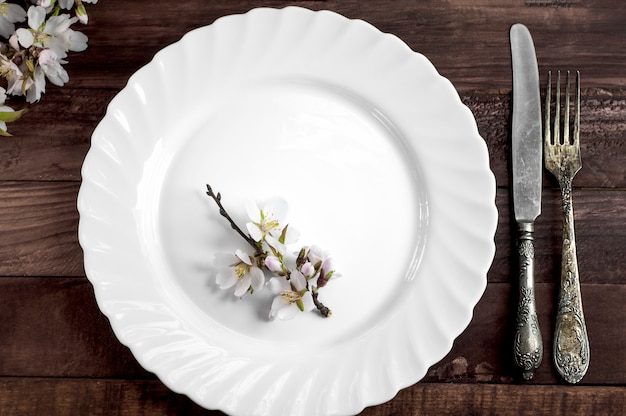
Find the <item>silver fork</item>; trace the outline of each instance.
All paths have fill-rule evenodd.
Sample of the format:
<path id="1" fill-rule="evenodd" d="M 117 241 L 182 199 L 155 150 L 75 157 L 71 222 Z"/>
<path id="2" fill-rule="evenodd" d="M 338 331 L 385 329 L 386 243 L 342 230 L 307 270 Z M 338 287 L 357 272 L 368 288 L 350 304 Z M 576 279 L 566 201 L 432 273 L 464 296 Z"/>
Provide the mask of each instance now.
<path id="1" fill-rule="evenodd" d="M 561 117 L 560 112 L 560 82 L 561 74 L 559 70 L 556 77 L 555 108 L 552 136 L 550 129 L 551 72 L 549 71 L 545 107 L 544 144 L 545 167 L 558 179 L 562 198 L 563 240 L 560 289 L 553 347 L 553 359 L 557 370 L 567 382 L 576 383 L 582 379 L 588 369 L 590 352 L 586 326 L 583 312 L 575 240 L 572 195 L 572 181 L 575 175 L 582 167 L 580 152 L 580 72 L 576 72 L 576 89 L 573 137 L 570 137 L 570 71 L 567 72 L 566 81 L 562 138 L 560 132 Z"/>

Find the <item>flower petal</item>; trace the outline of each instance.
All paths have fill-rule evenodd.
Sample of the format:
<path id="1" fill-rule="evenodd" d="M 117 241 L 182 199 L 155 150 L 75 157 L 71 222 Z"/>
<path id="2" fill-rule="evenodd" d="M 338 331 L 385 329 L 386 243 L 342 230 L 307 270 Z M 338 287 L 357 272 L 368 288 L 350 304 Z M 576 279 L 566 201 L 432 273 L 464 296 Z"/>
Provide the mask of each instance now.
<path id="1" fill-rule="evenodd" d="M 280 296 L 277 296 L 273 299 L 269 314 L 269 318 L 270 320 L 274 320 L 277 316 L 279 310 L 287 306 L 288 306 L 283 300 Z"/>
<path id="2" fill-rule="evenodd" d="M 241 249 L 237 249 L 235 254 L 237 258 L 249 266 L 252 265 L 252 261 L 249 255 L 244 252 Z"/>
<path id="3" fill-rule="evenodd" d="M 282 224 L 287 215 L 288 211 L 288 205 L 286 201 L 282 199 L 278 198 L 273 198 L 266 203 L 263 208 L 264 213 L 270 216 L 275 220 Z"/>
<path id="4" fill-rule="evenodd" d="M 18 28 L 15 33 L 17 37 L 17 39 L 20 45 L 25 48 L 28 48 L 33 45 L 34 39 L 34 37 L 31 31 L 27 29 L 23 28 Z"/>
<path id="5" fill-rule="evenodd" d="M 260 210 L 256 203 L 251 199 L 247 198 L 245 202 L 245 206 L 248 217 L 254 222 L 260 223 L 261 219 Z"/>
<path id="6" fill-rule="evenodd" d="M 297 242 L 300 237 L 300 233 L 296 228 L 289 225 L 286 232 L 285 239 L 285 244 L 293 244 Z"/>
<path id="7" fill-rule="evenodd" d="M 70 30 L 71 32 L 69 39 L 68 50 L 78 52 L 84 51 L 87 47 L 88 37 L 81 32 Z"/>
<path id="8" fill-rule="evenodd" d="M 265 241 L 267 248 L 263 247 L 268 251 L 272 251 L 272 249 L 284 255 L 284 253 L 285 255 L 287 250 L 285 245 L 281 243 L 275 238 L 271 235 L 266 233 L 265 237 Z"/>
<path id="9" fill-rule="evenodd" d="M 235 296 L 240 297 L 244 295 L 248 290 L 250 288 L 251 278 L 249 274 L 247 274 L 240 278 L 236 285 L 235 291 L 234 294 Z"/>
<path id="10" fill-rule="evenodd" d="M 5 4 L 5 8 L 6 6 L 4 18 L 10 22 L 14 23 L 19 22 L 23 22 L 26 18 L 27 14 L 25 10 L 20 6 L 16 4 Z"/>
<path id="11" fill-rule="evenodd" d="M 271 291 L 274 293 L 278 294 L 285 291 L 291 291 L 290 283 L 285 278 L 281 277 L 272 277 L 269 281 L 268 285 Z"/>
<path id="12" fill-rule="evenodd" d="M 290 281 L 291 285 L 295 288 L 296 291 L 300 291 L 306 288 L 306 279 L 303 274 L 299 271 L 297 270 L 293 270 L 290 275 Z"/>
<path id="13" fill-rule="evenodd" d="M 230 268 L 223 269 L 219 272 L 216 277 L 216 282 L 221 289 L 227 289 L 231 287 L 237 283 L 238 279 L 236 274 L 233 269 L 229 267 Z"/>
<path id="14" fill-rule="evenodd" d="M 250 270 L 251 285 L 253 290 L 256 292 L 262 290 L 264 286 L 265 280 L 265 276 L 263 272 L 260 268 L 256 267 L 252 267 Z"/>
<path id="15" fill-rule="evenodd" d="M 44 7 L 38 6 L 31 6 L 28 10 L 27 14 L 28 16 L 28 23 L 29 27 L 35 30 L 39 30 L 46 17 L 46 11 Z"/>
<path id="16" fill-rule="evenodd" d="M 300 314 L 300 310 L 295 303 L 293 304 L 288 304 L 281 308 L 277 310 L 275 315 L 278 319 L 283 320 L 289 320 L 294 318 L 299 312 Z"/>
<path id="17" fill-rule="evenodd" d="M 304 312 L 308 312 L 314 309 L 316 307 L 315 306 L 312 295 L 310 292 L 306 292 L 303 296 L 302 298 L 302 302 L 304 306 Z"/>
<path id="18" fill-rule="evenodd" d="M 257 225 L 251 222 L 247 222 L 249 223 L 246 223 L 246 227 L 250 235 L 256 242 L 260 241 L 263 237 L 263 233 L 262 232 Z"/>
<path id="19" fill-rule="evenodd" d="M 64 9 L 68 10 L 72 8 L 74 4 L 74 0 L 58 0 L 59 5 Z"/>

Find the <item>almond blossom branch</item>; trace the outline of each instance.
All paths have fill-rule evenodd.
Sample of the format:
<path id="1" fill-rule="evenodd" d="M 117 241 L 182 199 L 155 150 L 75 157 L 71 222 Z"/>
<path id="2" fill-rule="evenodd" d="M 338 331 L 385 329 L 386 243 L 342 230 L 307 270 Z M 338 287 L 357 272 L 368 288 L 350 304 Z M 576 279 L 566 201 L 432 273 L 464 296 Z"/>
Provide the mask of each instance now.
<path id="1" fill-rule="evenodd" d="M 268 316 L 270 320 L 278 319 L 283 320 L 292 319 L 301 312 L 307 312 L 317 309 L 323 317 L 331 317 L 333 312 L 318 299 L 318 290 L 326 286 L 330 279 L 338 275 L 334 270 L 333 261 L 327 252 L 316 246 L 304 246 L 297 253 L 287 248 L 297 240 L 299 233 L 286 223 L 287 201 L 275 198 L 269 201 L 260 209 L 254 201 L 248 200 L 246 208 L 250 221 L 246 223 L 248 235 L 237 225 L 223 207 L 220 193 L 215 193 L 207 183 L 207 193 L 217 204 L 220 214 L 228 220 L 234 230 L 256 250 L 252 256 L 239 249 L 235 254 L 216 253 L 215 261 L 221 263 L 215 282 L 222 289 L 235 288 L 234 295 L 243 298 L 261 290 L 266 286 L 275 294 Z M 270 277 L 267 283 L 265 277 Z"/>

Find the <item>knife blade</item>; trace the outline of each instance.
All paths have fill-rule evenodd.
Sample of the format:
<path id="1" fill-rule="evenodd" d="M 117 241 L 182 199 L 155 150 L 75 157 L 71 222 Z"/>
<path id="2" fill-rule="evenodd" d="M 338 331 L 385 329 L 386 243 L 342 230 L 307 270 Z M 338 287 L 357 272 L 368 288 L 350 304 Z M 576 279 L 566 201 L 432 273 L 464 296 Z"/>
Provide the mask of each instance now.
<path id="1" fill-rule="evenodd" d="M 541 131 L 542 123 L 538 66 L 532 37 L 527 27 L 519 23 L 512 26 L 510 30 L 510 38 L 513 74 L 513 105 L 511 155 L 512 161 L 514 214 L 518 227 L 517 243 L 519 266 L 519 294 L 516 331 L 514 341 L 514 360 L 516 365 L 521 368 L 523 377 L 527 379 L 532 378 L 535 371 L 540 365 L 543 357 L 543 347 L 541 334 L 537 318 L 534 290 L 534 222 L 541 212 L 542 170 L 542 150 L 543 146 Z"/>

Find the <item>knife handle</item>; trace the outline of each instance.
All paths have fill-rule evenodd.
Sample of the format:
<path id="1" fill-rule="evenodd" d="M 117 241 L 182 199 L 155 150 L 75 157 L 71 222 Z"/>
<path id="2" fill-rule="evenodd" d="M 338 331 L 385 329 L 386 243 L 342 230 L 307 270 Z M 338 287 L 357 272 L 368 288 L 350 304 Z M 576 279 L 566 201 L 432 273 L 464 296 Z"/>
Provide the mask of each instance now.
<path id="1" fill-rule="evenodd" d="M 573 208 L 571 192 L 571 182 L 562 185 L 563 242 L 562 255 L 560 290 L 553 346 L 553 358 L 555 366 L 560 375 L 569 383 L 577 383 L 583 378 L 589 366 L 590 352 L 589 344 L 582 304 L 575 241 Z"/>
<path id="2" fill-rule="evenodd" d="M 534 227 L 533 223 L 518 223 L 519 231 L 518 239 L 519 271 L 519 295 L 516 330 L 514 341 L 514 360 L 516 365 L 521 368 L 524 379 L 528 380 L 532 378 L 536 369 L 540 366 L 543 356 L 543 343 L 537 317 L 534 290 L 534 239 L 533 235 Z"/>

